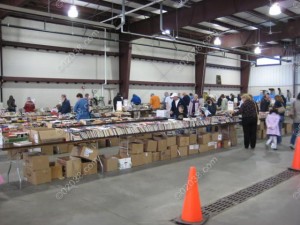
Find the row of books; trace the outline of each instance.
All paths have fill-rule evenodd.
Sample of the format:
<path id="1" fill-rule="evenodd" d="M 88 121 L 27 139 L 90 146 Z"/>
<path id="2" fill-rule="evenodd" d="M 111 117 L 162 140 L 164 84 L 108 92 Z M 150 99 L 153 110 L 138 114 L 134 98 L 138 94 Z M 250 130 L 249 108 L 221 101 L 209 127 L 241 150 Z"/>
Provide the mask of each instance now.
<path id="1" fill-rule="evenodd" d="M 151 132 L 160 132 L 174 130 L 182 129 L 186 129 L 217 124 L 223 124 L 235 122 L 239 122 L 234 118 L 220 118 L 213 123 L 211 118 L 209 119 L 202 120 L 195 118 L 191 118 L 186 120 L 180 121 L 176 120 L 160 121 L 145 122 L 133 123 L 119 124 L 115 124 L 96 126 L 82 127 L 65 129 L 65 133 L 66 132 L 70 141 L 86 140 L 90 139 L 110 137 L 128 135 L 139 134 Z"/>

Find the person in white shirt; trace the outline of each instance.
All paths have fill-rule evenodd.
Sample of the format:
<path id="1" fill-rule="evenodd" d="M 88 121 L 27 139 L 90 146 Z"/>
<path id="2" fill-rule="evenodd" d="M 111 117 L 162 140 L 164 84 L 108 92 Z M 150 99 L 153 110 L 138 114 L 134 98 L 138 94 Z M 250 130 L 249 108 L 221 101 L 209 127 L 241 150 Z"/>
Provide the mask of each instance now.
<path id="1" fill-rule="evenodd" d="M 166 98 L 165 96 L 165 99 L 164 103 L 166 107 L 165 109 L 169 111 L 171 110 L 172 103 L 173 99 L 171 97 L 168 93 L 167 91 L 165 94 Z M 166 95 L 167 94 L 167 97 Z"/>

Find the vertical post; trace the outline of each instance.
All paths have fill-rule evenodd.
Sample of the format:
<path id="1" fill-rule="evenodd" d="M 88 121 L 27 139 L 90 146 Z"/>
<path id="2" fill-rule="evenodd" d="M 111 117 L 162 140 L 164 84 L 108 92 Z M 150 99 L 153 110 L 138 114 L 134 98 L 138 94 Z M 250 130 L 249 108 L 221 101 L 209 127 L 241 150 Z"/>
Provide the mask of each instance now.
<path id="1" fill-rule="evenodd" d="M 120 86 L 119 84 L 120 93 L 121 93 L 123 97 L 127 99 L 129 94 L 129 88 L 130 72 L 131 62 L 132 50 L 132 46 L 130 42 L 119 42 L 119 54 L 120 52 L 119 61 L 119 74 Z M 119 38 L 122 40 L 125 40 L 121 38 Z"/>
<path id="2" fill-rule="evenodd" d="M 241 93 L 246 93 L 248 92 L 249 80 L 250 76 L 251 62 L 243 61 L 241 61 Z M 244 60 L 249 60 L 249 56 L 245 55 L 241 55 L 241 59 Z"/>
<path id="3" fill-rule="evenodd" d="M 204 90 L 204 85 L 206 70 L 207 55 L 205 54 L 200 54 L 196 52 L 195 57 L 195 93 L 202 95 Z"/>
<path id="4" fill-rule="evenodd" d="M 1 66 L 0 71 L 0 92 L 1 98 L 0 96 L 0 101 L 3 102 L 3 47 L 2 43 L 3 45 L 2 40 L 2 26 L 0 26 L 0 68 Z M 2 22 L 0 19 L 0 24 L 2 24 Z"/>

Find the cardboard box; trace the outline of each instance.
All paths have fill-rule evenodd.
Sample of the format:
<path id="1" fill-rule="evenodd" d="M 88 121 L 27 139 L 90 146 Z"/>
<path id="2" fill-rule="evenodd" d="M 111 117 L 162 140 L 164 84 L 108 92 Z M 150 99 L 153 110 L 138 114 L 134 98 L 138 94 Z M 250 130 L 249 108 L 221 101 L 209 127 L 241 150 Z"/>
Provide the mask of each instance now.
<path id="1" fill-rule="evenodd" d="M 154 140 L 157 141 L 157 151 L 159 152 L 167 150 L 167 140 L 163 138 L 159 137 L 153 137 Z"/>
<path id="2" fill-rule="evenodd" d="M 69 151 L 69 144 L 59 144 L 55 146 L 54 145 L 54 150 L 55 154 L 59 154 L 68 153 Z"/>
<path id="3" fill-rule="evenodd" d="M 22 149 L 24 150 L 9 150 L 7 151 L 7 155 L 8 159 L 12 160 L 23 159 L 23 153 L 27 152 L 29 150 L 25 149 Z"/>
<path id="4" fill-rule="evenodd" d="M 206 133 L 206 127 L 199 127 L 201 128 L 197 128 L 197 133 Z"/>
<path id="5" fill-rule="evenodd" d="M 188 155 L 198 154 L 199 152 L 199 144 L 193 144 L 195 145 L 191 145 L 189 146 Z"/>
<path id="6" fill-rule="evenodd" d="M 119 146 L 119 138 L 115 137 L 117 138 L 109 138 L 108 141 L 107 146 L 110 147 Z"/>
<path id="7" fill-rule="evenodd" d="M 226 148 L 226 149 L 231 147 L 231 141 L 229 140 L 223 140 L 222 143 L 222 148 Z"/>
<path id="8" fill-rule="evenodd" d="M 160 154 L 160 160 L 170 160 L 171 158 L 171 150 L 164 150 L 166 151 L 161 151 Z"/>
<path id="9" fill-rule="evenodd" d="M 30 140 L 37 144 L 39 143 L 43 143 L 60 141 L 64 140 L 66 137 L 66 136 L 65 132 L 61 129 L 48 128 L 42 127 L 38 127 L 40 128 L 35 128 L 30 130 L 29 137 L 30 135 Z"/>
<path id="10" fill-rule="evenodd" d="M 152 152 L 152 162 L 159 161 L 160 159 L 160 152 Z"/>
<path id="11" fill-rule="evenodd" d="M 106 139 L 102 139 L 98 140 L 98 146 L 99 148 L 103 148 L 107 147 L 106 144 Z"/>
<path id="12" fill-rule="evenodd" d="M 53 152 L 54 148 L 53 150 L 54 146 L 53 145 L 49 145 L 47 146 L 42 146 L 41 148 L 41 152 L 46 155 L 53 155 Z"/>
<path id="13" fill-rule="evenodd" d="M 97 174 L 98 169 L 97 164 L 98 166 L 97 161 L 92 161 L 84 159 L 81 159 L 81 174 L 84 175 L 88 175 Z"/>
<path id="14" fill-rule="evenodd" d="M 39 170 L 33 170 L 32 167 L 25 166 L 23 170 L 24 175 L 25 179 L 26 180 L 31 183 L 35 185 L 51 182 L 51 168 L 50 170 L 49 165 L 48 163 L 48 168 L 46 168 Z"/>
<path id="15" fill-rule="evenodd" d="M 74 156 L 90 160 L 92 161 L 96 159 L 98 155 L 99 152 L 98 149 L 92 148 L 94 147 L 82 146 L 74 146 L 71 153 L 71 156 Z"/>
<path id="16" fill-rule="evenodd" d="M 183 135 L 179 136 L 177 136 L 177 145 L 180 147 L 188 146 L 189 144 L 189 136 Z"/>
<path id="17" fill-rule="evenodd" d="M 199 147 L 199 152 L 202 153 L 206 152 L 212 149 L 211 148 L 211 147 L 208 146 L 208 144 L 200 144 Z"/>
<path id="18" fill-rule="evenodd" d="M 209 148 L 209 150 L 212 150 L 217 149 L 218 145 L 218 142 L 213 141 L 211 142 L 210 142 L 207 144 Z"/>
<path id="19" fill-rule="evenodd" d="M 192 145 L 197 144 L 197 134 L 190 134 L 189 137 L 189 144 Z"/>
<path id="20" fill-rule="evenodd" d="M 203 133 L 199 135 L 198 136 L 198 143 L 201 144 L 208 144 L 211 140 L 211 134 L 209 133 Z"/>
<path id="21" fill-rule="evenodd" d="M 167 141 L 167 147 L 176 145 L 176 136 L 168 136 L 166 137 Z"/>
<path id="22" fill-rule="evenodd" d="M 144 142 L 144 151 L 147 152 L 156 152 L 157 150 L 157 141 L 149 139 L 145 139 Z"/>
<path id="23" fill-rule="evenodd" d="M 152 152 L 146 152 L 142 153 L 144 154 L 144 164 L 147 164 L 152 163 Z"/>
<path id="24" fill-rule="evenodd" d="M 211 141 L 218 141 L 219 133 L 217 132 L 213 132 L 215 133 L 211 133 Z"/>
<path id="25" fill-rule="evenodd" d="M 171 158 L 175 158 L 179 156 L 178 153 L 178 146 L 176 145 L 172 145 L 174 146 L 170 146 L 169 145 L 168 150 L 170 150 Z"/>
<path id="26" fill-rule="evenodd" d="M 180 157 L 185 156 L 189 155 L 188 154 L 188 146 L 181 146 L 183 147 L 178 147 L 178 153 Z"/>
<path id="27" fill-rule="evenodd" d="M 63 175 L 68 178 L 69 177 L 74 177 L 79 175 L 80 174 L 81 176 L 81 159 L 76 157 L 68 156 L 66 157 L 61 157 L 57 158 L 57 163 L 63 166 Z"/>
<path id="28" fill-rule="evenodd" d="M 111 156 L 101 155 L 101 161 L 103 165 L 103 168 L 104 172 L 108 172 L 118 170 L 118 158 L 114 156 Z"/>
<path id="29" fill-rule="evenodd" d="M 73 144 L 68 144 L 68 153 L 71 153 L 73 148 L 75 145 Z"/>
<path id="30" fill-rule="evenodd" d="M 130 154 L 139 154 L 143 153 L 144 147 L 144 143 L 141 141 L 137 141 L 129 143 L 129 150 Z"/>
<path id="31" fill-rule="evenodd" d="M 61 165 L 56 162 L 50 162 L 49 166 L 50 165 L 51 173 L 51 177 L 52 181 L 54 179 L 62 179 L 63 177 L 62 169 L 62 165 Z"/>
<path id="32" fill-rule="evenodd" d="M 24 164 L 26 167 L 30 167 L 33 171 L 35 170 L 39 170 L 48 169 L 49 167 L 49 156 L 45 155 L 42 155 L 41 153 L 24 153 L 23 156 L 23 160 Z"/>
<path id="33" fill-rule="evenodd" d="M 132 167 L 139 166 L 143 165 L 144 163 L 144 154 L 134 154 L 136 155 L 131 155 L 131 157 Z"/>
<path id="34" fill-rule="evenodd" d="M 132 164 L 131 157 L 128 157 L 124 158 L 118 158 L 118 167 L 120 170 L 127 169 L 132 167 Z"/>

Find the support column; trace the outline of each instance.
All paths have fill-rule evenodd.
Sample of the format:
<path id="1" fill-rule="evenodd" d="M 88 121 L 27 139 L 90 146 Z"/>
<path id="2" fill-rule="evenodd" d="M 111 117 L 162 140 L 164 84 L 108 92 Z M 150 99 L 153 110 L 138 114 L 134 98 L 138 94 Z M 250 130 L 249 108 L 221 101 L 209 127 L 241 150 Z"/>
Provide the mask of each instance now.
<path id="1" fill-rule="evenodd" d="M 2 26 L 0 26 L 0 68 L 1 66 L 0 71 L 0 101 L 3 102 L 3 52 L 2 37 Z M 0 22 L 1 23 L 2 23 L 1 19 Z"/>
<path id="2" fill-rule="evenodd" d="M 197 54 L 196 52 L 195 57 L 195 93 L 199 95 L 202 95 L 204 90 L 204 85 L 206 70 L 207 55 L 205 54 Z"/>
<path id="3" fill-rule="evenodd" d="M 131 43 L 119 42 L 119 54 L 120 52 L 119 61 L 119 77 L 120 83 L 119 88 L 120 92 L 125 99 L 127 99 L 129 94 L 129 89 L 130 73 L 131 61 L 132 51 L 132 47 Z M 124 40 L 121 38 L 120 36 L 120 40 Z"/>
<path id="4" fill-rule="evenodd" d="M 241 93 L 246 93 L 248 92 L 249 80 L 250 76 L 251 62 L 241 61 Z M 241 55 L 241 59 L 246 60 L 250 60 L 251 58 L 249 56 L 245 55 Z"/>

